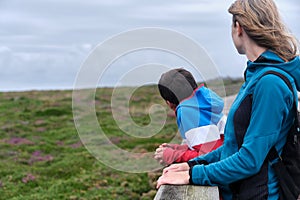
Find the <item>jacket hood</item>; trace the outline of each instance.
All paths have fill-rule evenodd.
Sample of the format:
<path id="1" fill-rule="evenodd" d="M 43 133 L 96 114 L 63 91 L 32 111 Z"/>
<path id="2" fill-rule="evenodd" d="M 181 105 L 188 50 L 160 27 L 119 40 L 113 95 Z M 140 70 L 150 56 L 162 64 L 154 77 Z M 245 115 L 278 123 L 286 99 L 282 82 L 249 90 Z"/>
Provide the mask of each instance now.
<path id="1" fill-rule="evenodd" d="M 286 62 L 282 59 L 276 54 L 270 51 L 266 51 L 255 61 L 254 62 L 248 61 L 248 65 L 247 70 L 248 68 L 251 72 L 251 69 L 255 69 L 259 67 L 274 67 L 279 69 L 282 70 L 290 75 L 294 79 L 296 86 L 297 90 L 300 91 L 300 61 L 299 56 L 297 56 L 293 59 L 290 61 Z"/>
<path id="2" fill-rule="evenodd" d="M 201 110 L 205 110 L 210 112 L 213 114 L 222 114 L 224 103 L 223 99 L 219 96 L 213 91 L 207 88 L 202 84 L 197 88 L 196 88 L 191 96 L 181 101 L 177 108 L 183 105 L 193 108 Z"/>

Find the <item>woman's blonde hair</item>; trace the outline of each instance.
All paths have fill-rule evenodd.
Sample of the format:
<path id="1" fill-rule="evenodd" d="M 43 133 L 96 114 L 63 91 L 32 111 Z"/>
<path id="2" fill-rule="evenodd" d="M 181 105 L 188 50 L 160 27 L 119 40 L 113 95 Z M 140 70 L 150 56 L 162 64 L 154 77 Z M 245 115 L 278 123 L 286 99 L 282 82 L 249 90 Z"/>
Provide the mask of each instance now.
<path id="1" fill-rule="evenodd" d="M 237 21 L 242 27 L 250 38 L 258 45 L 266 48 L 272 51 L 286 61 L 293 59 L 297 55 L 298 49 L 298 42 L 294 36 L 290 33 L 285 25 L 282 21 L 279 14 L 277 7 L 273 1 L 274 0 L 236 0 L 230 7 L 227 11 L 233 15 L 233 24 Z"/>

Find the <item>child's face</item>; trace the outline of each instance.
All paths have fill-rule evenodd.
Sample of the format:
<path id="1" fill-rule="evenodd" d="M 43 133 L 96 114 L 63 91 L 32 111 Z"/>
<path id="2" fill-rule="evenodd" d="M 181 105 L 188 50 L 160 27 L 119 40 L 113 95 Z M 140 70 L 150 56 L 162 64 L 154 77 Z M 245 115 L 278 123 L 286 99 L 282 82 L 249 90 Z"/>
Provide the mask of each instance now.
<path id="1" fill-rule="evenodd" d="M 174 104 L 168 101 L 166 101 L 166 102 L 170 109 L 173 109 L 171 110 L 175 111 L 177 106 Z"/>

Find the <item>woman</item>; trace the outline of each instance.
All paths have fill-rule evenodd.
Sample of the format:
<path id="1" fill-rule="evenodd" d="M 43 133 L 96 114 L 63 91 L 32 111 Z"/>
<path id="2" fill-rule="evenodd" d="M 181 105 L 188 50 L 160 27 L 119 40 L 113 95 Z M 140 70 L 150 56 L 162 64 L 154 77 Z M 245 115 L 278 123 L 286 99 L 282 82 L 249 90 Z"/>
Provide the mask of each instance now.
<path id="1" fill-rule="evenodd" d="M 245 54 L 248 60 L 245 72 L 245 82 L 242 86 L 238 95 L 229 112 L 224 134 L 225 138 L 223 146 L 212 152 L 185 163 L 172 165 L 164 169 L 162 176 L 158 179 L 157 188 L 164 184 L 183 184 L 216 185 L 220 188 L 222 199 L 279 199 L 279 193 L 278 180 L 266 157 L 273 145 L 280 154 L 286 140 L 287 133 L 292 124 L 295 117 L 293 110 L 293 103 L 296 93 L 296 89 L 300 91 L 300 61 L 297 55 L 298 49 L 296 39 L 288 33 L 287 29 L 280 19 L 278 10 L 273 0 L 236 0 L 227 11 L 233 15 L 232 30 L 232 36 L 233 42 L 239 54 Z M 240 108 L 251 95 L 252 106 L 251 117 L 241 145 L 238 145 L 236 137 L 238 120 L 243 118 L 244 112 L 240 112 Z M 294 89 L 293 93 L 282 79 L 275 75 L 262 76 L 265 72 L 270 70 L 277 71 L 289 79 Z"/>

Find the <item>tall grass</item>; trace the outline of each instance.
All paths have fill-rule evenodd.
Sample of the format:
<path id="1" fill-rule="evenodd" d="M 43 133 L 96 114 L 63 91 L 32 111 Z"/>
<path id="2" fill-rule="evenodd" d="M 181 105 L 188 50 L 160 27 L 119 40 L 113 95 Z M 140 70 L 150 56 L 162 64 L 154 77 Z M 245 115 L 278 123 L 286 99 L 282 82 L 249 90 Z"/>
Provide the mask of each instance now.
<path id="1" fill-rule="evenodd" d="M 158 174 L 152 173 L 142 173 L 138 174 L 121 172 L 106 166 L 92 156 L 82 144 L 79 137 L 74 124 L 72 109 L 72 91 L 32 91 L 28 92 L 14 92 L 0 93 L 0 199 L 30 200 L 35 199 L 114 199 L 153 199 L 156 191 L 154 184 Z M 100 119 L 99 123 L 111 141 L 120 148 L 136 152 L 153 152 L 158 145 L 176 136 L 177 130 L 174 116 L 169 115 L 162 131 L 150 138 L 136 138 L 125 134 L 118 127 L 111 113 L 111 107 L 110 100 L 113 89 L 107 88 L 97 89 L 95 100 L 96 115 Z M 132 96 L 129 103 L 129 111 L 133 121 L 137 124 L 143 126 L 150 123 L 149 108 L 153 103 L 164 105 L 155 86 L 140 87 Z"/>

